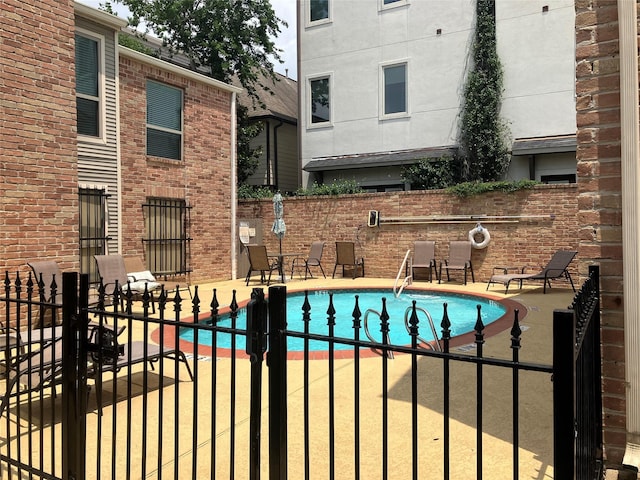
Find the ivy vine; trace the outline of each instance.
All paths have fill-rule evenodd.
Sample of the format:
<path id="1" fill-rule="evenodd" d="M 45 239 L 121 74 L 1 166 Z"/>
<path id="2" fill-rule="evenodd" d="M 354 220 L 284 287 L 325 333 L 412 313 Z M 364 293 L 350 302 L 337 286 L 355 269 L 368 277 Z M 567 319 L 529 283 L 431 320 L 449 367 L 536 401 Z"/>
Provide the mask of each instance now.
<path id="1" fill-rule="evenodd" d="M 463 179 L 471 181 L 488 182 L 498 180 L 502 178 L 509 164 L 509 150 L 507 144 L 508 128 L 500 116 L 500 111 L 503 88 L 503 72 L 496 46 L 495 0 L 476 0 L 476 26 L 473 47 L 473 66 L 468 76 L 464 91 L 464 102 L 462 112 L 459 139 L 463 171 Z"/>

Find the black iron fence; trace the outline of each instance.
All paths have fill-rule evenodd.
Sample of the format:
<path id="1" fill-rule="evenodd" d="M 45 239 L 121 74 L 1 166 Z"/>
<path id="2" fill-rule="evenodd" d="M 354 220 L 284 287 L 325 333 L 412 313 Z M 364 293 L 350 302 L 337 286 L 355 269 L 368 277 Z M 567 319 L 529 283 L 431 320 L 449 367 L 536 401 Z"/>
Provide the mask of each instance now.
<path id="1" fill-rule="evenodd" d="M 558 454 L 565 452 L 556 463 L 556 478 L 569 478 L 584 479 L 603 478 L 602 447 L 602 407 L 599 276 L 599 267 L 591 266 L 589 270 L 589 277 L 576 295 L 572 304 L 568 310 L 554 310 L 554 380 L 555 440 L 558 444 Z"/>
<path id="2" fill-rule="evenodd" d="M 391 327 L 383 299 L 380 314 L 381 344 L 361 339 L 363 316 L 356 296 L 352 315 L 353 337 L 335 337 L 336 312 L 330 296 L 326 312 L 312 312 L 306 301 L 301 314 L 287 311 L 285 286 L 269 287 L 268 301 L 261 289 L 255 289 L 246 308 L 246 326 L 234 294 L 228 313 L 223 317 L 215 290 L 210 305 L 201 305 L 197 289 L 186 313 L 179 293 L 172 297 L 144 295 L 142 304 L 134 304 L 126 289 L 122 299 L 101 297 L 97 305 L 89 306 L 88 277 L 64 273 L 62 305 L 43 305 L 31 278 L 27 289 L 7 275 L 0 310 L 4 325 L 0 340 L 4 386 L 0 428 L 0 475 L 4 478 L 212 478 L 343 478 L 503 478 L 506 470 L 513 479 L 525 478 L 530 458 L 523 460 L 523 451 L 537 460 L 540 476 L 554 472 L 554 478 L 600 478 L 601 425 L 592 421 L 601 417 L 599 363 L 598 270 L 594 268 L 570 310 L 554 313 L 553 365 L 521 361 L 522 328 L 515 312 L 506 356 L 485 349 L 484 327 L 478 310 L 474 340 L 465 352 L 450 349 L 451 322 L 446 304 L 442 312 L 440 349 L 425 348 L 419 333 L 427 328 L 414 310 L 409 321 L 411 345 L 391 345 L 385 332 Z M 63 325 L 46 330 L 31 330 L 44 306 L 61 310 Z M 286 344 L 295 337 L 303 340 L 301 360 L 292 361 Z M 311 341 L 326 343 L 322 360 L 312 360 Z M 287 315 L 301 315 L 303 330 L 288 329 Z M 327 334 L 310 334 L 310 322 L 326 322 Z M 156 301 L 157 315 L 151 316 L 151 302 Z M 223 336 L 230 342 L 225 348 L 219 346 Z M 547 426 L 548 436 L 537 434 Z M 199 321 L 182 321 L 187 315 Z"/>

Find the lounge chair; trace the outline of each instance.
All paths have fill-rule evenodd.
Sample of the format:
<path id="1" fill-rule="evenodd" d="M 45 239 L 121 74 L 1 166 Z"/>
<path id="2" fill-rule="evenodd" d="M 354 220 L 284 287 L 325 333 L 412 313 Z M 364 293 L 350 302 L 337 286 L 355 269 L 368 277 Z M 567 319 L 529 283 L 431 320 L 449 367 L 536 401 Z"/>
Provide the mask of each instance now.
<path id="1" fill-rule="evenodd" d="M 159 283 L 149 280 L 143 279 L 132 281 L 127 275 L 126 269 L 123 256 L 115 254 L 113 255 L 95 255 L 94 257 L 97 263 L 99 275 L 106 295 L 115 297 L 116 293 L 116 284 L 119 291 L 117 293 L 123 306 L 124 299 L 130 289 L 134 300 L 143 300 L 145 289 L 149 294 L 153 313 L 155 313 L 155 300 L 152 292 L 160 287 Z"/>
<path id="2" fill-rule="evenodd" d="M 172 359 L 184 363 L 189 377 L 193 382 L 194 378 L 186 357 L 182 351 L 170 347 L 164 348 L 158 345 L 141 341 L 119 344 L 116 338 L 123 332 L 124 327 L 114 333 L 107 325 L 101 326 L 95 325 L 90 328 L 89 341 L 98 347 L 107 347 L 103 350 L 111 353 L 103 357 L 95 352 L 101 348 L 96 348 L 89 355 L 88 362 L 87 377 L 99 383 L 102 374 L 108 372 L 117 372 L 124 368 L 147 362 L 153 370 L 154 364 L 164 358 Z M 0 404 L 0 416 L 8 406 L 10 398 L 51 387 L 55 395 L 55 386 L 62 381 L 63 360 L 62 353 L 62 339 L 58 338 L 53 341 L 41 344 L 41 348 L 29 350 L 26 354 L 22 354 L 10 367 L 5 393 Z M 96 388 L 96 393 L 98 397 L 98 405 L 101 405 L 101 388 Z M 19 383 L 24 388 L 16 388 Z"/>
<path id="3" fill-rule="evenodd" d="M 435 258 L 435 241 L 430 241 L 420 240 L 414 242 L 414 254 L 411 263 L 411 277 L 415 278 L 415 269 L 422 269 L 420 270 L 428 269 L 428 280 L 431 282 L 433 278 L 434 271 L 437 280 L 438 276 L 437 266 Z"/>
<path id="4" fill-rule="evenodd" d="M 475 283 L 474 274 L 471 259 L 471 242 L 467 241 L 452 241 L 449 245 L 449 258 L 444 260 L 444 267 L 446 271 L 447 281 L 450 281 L 450 270 L 464 271 L 464 285 L 467 285 L 467 272 L 471 273 L 472 282 Z M 441 284 L 443 263 L 441 261 L 439 269 L 439 282 Z"/>
<path id="5" fill-rule="evenodd" d="M 524 273 L 528 267 L 524 267 L 519 271 L 522 273 L 515 273 L 511 274 L 505 273 L 492 275 L 487 285 L 487 291 L 492 283 L 500 283 L 505 285 L 505 294 L 507 293 L 511 282 L 517 279 L 521 290 L 523 281 L 534 280 L 543 280 L 543 293 L 546 293 L 547 286 L 551 287 L 550 279 L 557 279 L 563 277 L 569 281 L 574 292 L 576 291 L 570 274 L 568 270 L 568 266 L 577 254 L 577 251 L 558 250 L 552 257 L 546 266 L 540 271 L 536 273 Z M 503 267 L 497 267 L 497 269 L 503 269 Z"/>
<path id="6" fill-rule="evenodd" d="M 161 284 L 166 293 L 175 292 L 186 289 L 189 291 L 190 298 L 193 298 L 189 283 L 188 281 L 182 282 L 172 281 L 157 279 L 153 274 L 146 266 L 142 258 L 138 256 L 124 256 L 125 271 L 126 270 L 128 279 L 133 282 L 143 280 Z"/>
<path id="7" fill-rule="evenodd" d="M 345 267 L 352 267 L 353 273 L 353 279 L 355 279 L 357 271 L 361 269 L 363 278 L 365 276 L 364 263 L 364 258 L 356 258 L 355 251 L 355 246 L 354 242 L 336 242 L 336 262 L 335 264 L 332 278 L 335 278 L 335 273 L 338 266 L 342 265 L 342 273 L 344 278 L 345 272 Z"/>
<path id="8" fill-rule="evenodd" d="M 321 260 L 325 243 L 321 241 L 315 241 L 311 243 L 310 253 L 306 259 L 301 259 L 304 263 L 305 275 L 305 281 L 308 275 L 313 278 L 310 267 L 319 267 L 324 278 L 326 278 L 326 276 L 321 263 Z M 291 276 L 293 278 L 294 271 L 296 267 L 296 261 L 300 260 L 297 258 L 292 261 Z"/>
<path id="9" fill-rule="evenodd" d="M 250 266 L 246 278 L 246 285 L 248 286 L 252 272 L 260 272 L 261 283 L 265 283 L 265 273 L 268 272 L 269 274 L 267 281 L 267 287 L 270 283 L 272 272 L 280 269 L 280 264 L 277 259 L 274 261 L 270 261 L 267 252 L 266 246 L 262 245 L 248 245 L 247 248 Z"/>
<path id="10" fill-rule="evenodd" d="M 21 354 L 19 358 L 8 367 L 5 393 L 0 404 L 0 416 L 8 406 L 11 397 L 25 394 L 31 391 L 38 391 L 48 387 L 54 388 L 62 379 L 62 339 L 60 338 L 52 342 L 44 344 L 38 349 L 31 349 L 26 353 Z M 18 383 L 26 388 L 14 389 Z"/>

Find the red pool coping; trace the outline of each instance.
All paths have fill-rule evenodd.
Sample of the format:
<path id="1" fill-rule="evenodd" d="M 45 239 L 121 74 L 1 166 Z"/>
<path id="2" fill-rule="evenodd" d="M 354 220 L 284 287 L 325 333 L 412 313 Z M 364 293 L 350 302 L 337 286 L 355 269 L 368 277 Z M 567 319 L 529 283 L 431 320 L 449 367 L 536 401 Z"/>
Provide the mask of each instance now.
<path id="1" fill-rule="evenodd" d="M 528 312 L 526 307 L 520 303 L 510 299 L 501 297 L 488 293 L 472 293 L 462 290 L 436 290 L 411 286 L 404 289 L 407 291 L 445 293 L 479 297 L 494 301 L 503 305 L 507 310 L 503 316 L 485 326 L 483 331 L 485 340 L 512 327 L 515 309 L 519 311 L 519 324 L 523 321 Z M 449 342 L 450 349 L 470 344 L 475 343 L 475 330 L 451 338 Z M 307 289 L 292 289 L 286 293 L 303 293 L 307 290 L 312 291 L 320 290 L 324 291 L 335 290 L 388 290 L 384 287 L 325 287 L 311 290 Z M 176 326 L 164 325 L 163 330 L 165 347 L 176 348 Z M 179 340 L 178 347 L 183 353 L 195 355 L 196 351 L 194 342 Z M 308 351 L 308 360 L 325 360 L 329 358 L 329 350 Z M 354 349 L 334 350 L 333 359 L 349 359 L 354 358 Z M 366 358 L 380 356 L 380 351 L 361 347 L 359 351 L 360 358 Z M 196 355 L 213 357 L 213 347 L 199 344 Z M 216 358 L 231 358 L 231 349 L 225 348 L 216 348 Z M 304 360 L 304 351 L 290 351 L 287 355 L 287 360 Z M 160 327 L 151 333 L 151 339 L 160 344 Z M 243 350 L 236 350 L 236 358 L 250 358 Z M 210 312 L 203 312 L 198 317 L 198 322 L 211 317 Z M 246 306 L 250 299 L 238 301 L 238 309 Z M 219 314 L 223 315 L 230 312 L 230 307 L 219 308 Z M 181 319 L 181 322 L 194 323 L 194 316 Z"/>

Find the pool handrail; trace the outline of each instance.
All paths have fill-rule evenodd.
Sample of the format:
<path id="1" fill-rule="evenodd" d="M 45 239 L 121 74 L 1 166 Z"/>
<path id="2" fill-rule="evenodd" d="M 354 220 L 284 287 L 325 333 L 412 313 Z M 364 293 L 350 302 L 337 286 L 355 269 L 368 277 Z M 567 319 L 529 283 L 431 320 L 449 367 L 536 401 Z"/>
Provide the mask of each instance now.
<path id="1" fill-rule="evenodd" d="M 439 338 L 432 318 L 429 312 L 425 309 L 421 307 L 415 306 L 416 311 L 420 311 L 424 313 L 427 317 L 432 334 L 435 342 L 435 346 L 421 337 L 417 335 L 417 340 L 422 344 L 427 348 L 440 352 L 442 351 Z M 407 332 L 411 335 L 411 332 L 409 324 L 409 313 L 413 311 L 413 306 L 406 309 L 404 319 Z"/>
<path id="2" fill-rule="evenodd" d="M 365 333 L 368 338 L 372 343 L 376 343 L 383 346 L 383 343 L 376 340 L 370 333 L 368 325 L 368 314 L 372 313 L 376 314 L 380 319 L 383 315 L 378 311 L 374 309 L 366 309 L 363 319 L 363 325 Z M 387 358 L 391 359 L 395 358 L 392 350 L 387 350 L 386 352 Z M 388 332 L 385 333 L 387 344 L 391 344 L 390 339 Z"/>
<path id="3" fill-rule="evenodd" d="M 407 260 L 412 250 L 408 249 L 406 253 L 403 261 L 398 272 L 394 285 L 393 292 L 394 290 L 394 295 L 397 299 L 399 297 L 405 287 L 411 283 L 412 277 L 411 275 L 405 277 L 399 290 L 397 290 L 397 286 L 403 270 L 406 266 Z"/>

